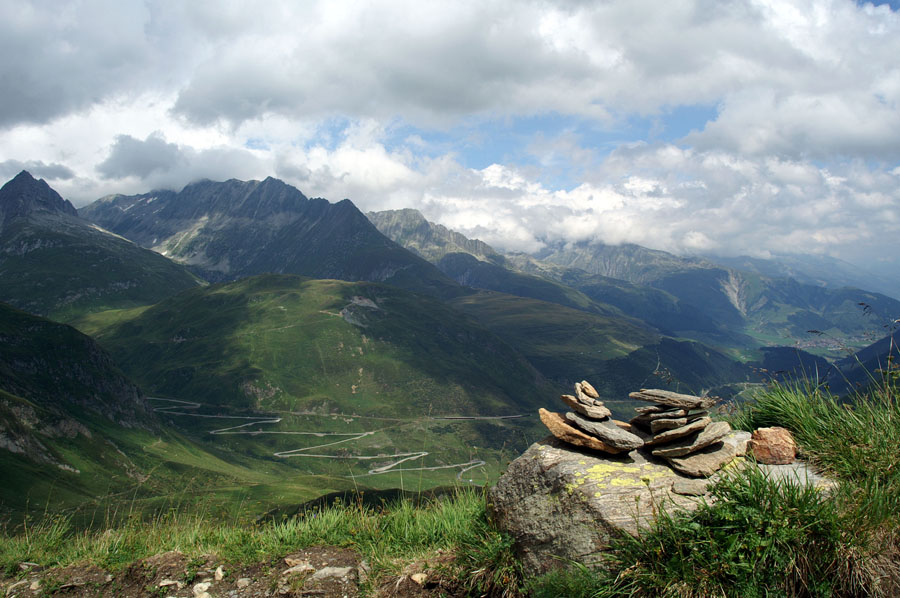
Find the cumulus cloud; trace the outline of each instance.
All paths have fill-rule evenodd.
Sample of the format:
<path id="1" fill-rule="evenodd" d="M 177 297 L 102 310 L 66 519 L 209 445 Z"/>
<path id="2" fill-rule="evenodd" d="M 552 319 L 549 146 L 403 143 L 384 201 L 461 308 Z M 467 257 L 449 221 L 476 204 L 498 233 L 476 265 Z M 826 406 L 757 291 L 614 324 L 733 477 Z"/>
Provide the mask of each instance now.
<path id="1" fill-rule="evenodd" d="M 900 234 L 900 169 L 889 170 L 859 160 L 826 167 L 807 160 L 739 155 L 724 151 L 702 151 L 669 144 L 636 144 L 618 149 L 604 159 L 580 185 L 568 190 L 545 185 L 522 169 L 496 164 L 480 170 L 464 168 L 450 156 L 423 161 L 404 151 L 389 152 L 374 138 L 367 144 L 347 140 L 330 150 L 320 146 L 285 158 L 280 174 L 309 193 L 335 197 L 351 197 L 364 211 L 415 206 L 430 219 L 506 250 L 535 251 L 549 243 L 570 242 L 634 243 L 682 254 L 752 255 L 765 258 L 775 253 L 826 253 L 862 259 Z"/>
<path id="2" fill-rule="evenodd" d="M 878 244 L 897 237 L 900 170 L 900 14 L 887 7 L 842 0 L 795 0 L 550 2 L 503 0 L 444 2 L 401 0 L 372 4 L 341 0 L 302 3 L 274 0 L 262 10 L 249 0 L 123 3 L 86 0 L 70 6 L 35 1 L 0 4 L 0 168 L 10 170 L 24 164 L 82 203 L 108 192 L 139 192 L 155 187 L 177 188 L 195 179 L 283 177 L 310 195 L 351 199 L 364 209 L 419 207 L 431 219 L 504 248 L 530 250 L 564 239 L 638 243 L 673 251 L 765 254 L 775 251 L 879 252 Z M 658 136 L 679 108 L 703 105 L 709 112 L 687 137 Z M 495 136 L 509 133 L 521 150 L 470 157 L 485 122 Z M 528 130 L 529 121 L 564 122 L 564 129 Z M 657 122 L 647 134 L 630 129 L 633 121 Z"/>

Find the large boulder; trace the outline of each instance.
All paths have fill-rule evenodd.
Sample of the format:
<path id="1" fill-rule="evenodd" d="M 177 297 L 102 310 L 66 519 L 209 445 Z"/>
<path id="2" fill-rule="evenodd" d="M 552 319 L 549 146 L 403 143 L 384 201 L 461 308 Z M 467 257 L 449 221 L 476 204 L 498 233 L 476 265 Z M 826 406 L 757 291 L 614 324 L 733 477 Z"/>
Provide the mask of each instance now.
<path id="1" fill-rule="evenodd" d="M 592 565 L 597 562 L 613 536 L 622 532 L 635 534 L 639 526 L 647 524 L 661 508 L 695 509 L 699 499 L 673 493 L 673 484 L 690 479 L 675 471 L 662 460 L 652 457 L 646 448 L 615 455 L 607 455 L 587 450 L 580 450 L 551 436 L 534 444 L 512 463 L 490 493 L 490 507 L 494 522 L 514 537 L 517 552 L 525 565 L 534 573 L 540 573 L 561 565 L 570 560 Z"/>

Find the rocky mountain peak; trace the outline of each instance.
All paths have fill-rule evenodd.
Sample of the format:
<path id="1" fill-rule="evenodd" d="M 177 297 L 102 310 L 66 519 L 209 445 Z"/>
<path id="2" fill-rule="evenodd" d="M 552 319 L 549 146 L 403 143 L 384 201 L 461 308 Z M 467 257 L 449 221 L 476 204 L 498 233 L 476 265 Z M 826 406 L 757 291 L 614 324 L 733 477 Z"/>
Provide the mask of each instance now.
<path id="1" fill-rule="evenodd" d="M 71 203 L 64 199 L 42 179 L 36 179 L 28 172 L 24 170 L 0 188 L 0 228 L 5 223 L 17 217 L 25 216 L 38 211 L 42 211 L 54 213 L 63 213 L 77 217 L 77 211 Z"/>

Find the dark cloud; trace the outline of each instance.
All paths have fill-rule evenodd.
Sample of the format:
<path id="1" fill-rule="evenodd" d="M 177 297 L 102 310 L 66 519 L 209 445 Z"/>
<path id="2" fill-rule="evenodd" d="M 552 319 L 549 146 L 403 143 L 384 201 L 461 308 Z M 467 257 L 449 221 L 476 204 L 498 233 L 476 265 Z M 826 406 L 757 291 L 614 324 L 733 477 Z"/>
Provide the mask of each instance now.
<path id="1" fill-rule="evenodd" d="M 130 92 L 156 70 L 160 56 L 146 35 L 147 12 L 142 6 L 124 3 L 88 1 L 62 4 L 52 2 L 20 2 L 4 3 L 0 10 L 0 82 L 4 91 L 0 99 L 0 127 L 11 126 L 24 122 L 43 123 L 71 112 L 86 108 L 112 95 Z"/>
<path id="2" fill-rule="evenodd" d="M 192 181 L 201 179 L 224 180 L 231 178 L 252 178 L 259 175 L 261 168 L 259 159 L 250 151 L 231 148 L 212 148 L 200 150 L 168 142 L 162 134 L 157 132 L 142 140 L 126 135 L 119 135 L 111 148 L 108 156 L 97 168 L 98 173 L 105 179 L 137 179 L 147 188 L 179 188 Z"/>
<path id="3" fill-rule="evenodd" d="M 23 170 L 28 170 L 34 177 L 55 180 L 68 180 L 75 177 L 75 173 L 69 168 L 62 164 L 56 163 L 46 163 L 40 160 L 22 161 L 10 159 L 0 163 L 0 176 L 3 180 L 10 179 Z"/>
<path id="4" fill-rule="evenodd" d="M 168 172 L 185 163 L 186 158 L 182 151 L 176 144 L 166 142 L 161 133 L 154 133 L 142 141 L 127 135 L 121 135 L 117 137 L 106 160 L 97 166 L 97 171 L 106 179 L 134 176 L 143 179 L 156 172 Z"/>

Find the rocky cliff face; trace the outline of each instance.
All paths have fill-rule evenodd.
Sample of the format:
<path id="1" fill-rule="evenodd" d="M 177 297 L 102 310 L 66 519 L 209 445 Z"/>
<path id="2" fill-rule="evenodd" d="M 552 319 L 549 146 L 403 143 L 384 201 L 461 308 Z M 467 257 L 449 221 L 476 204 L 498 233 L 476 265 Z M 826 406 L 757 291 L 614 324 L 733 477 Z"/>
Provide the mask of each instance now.
<path id="1" fill-rule="evenodd" d="M 477 239 L 470 239 L 441 225 L 429 222 L 419 211 L 412 209 L 403 209 L 366 213 L 369 220 L 385 235 L 404 247 L 433 263 L 437 263 L 446 255 L 456 253 L 468 254 L 481 261 L 495 263 L 503 263 L 505 258 L 487 244 Z"/>

